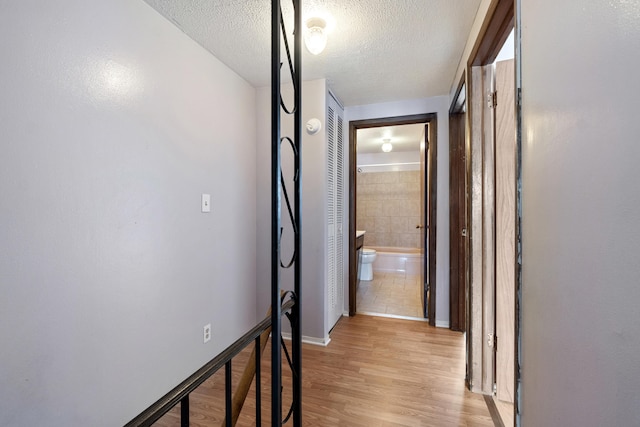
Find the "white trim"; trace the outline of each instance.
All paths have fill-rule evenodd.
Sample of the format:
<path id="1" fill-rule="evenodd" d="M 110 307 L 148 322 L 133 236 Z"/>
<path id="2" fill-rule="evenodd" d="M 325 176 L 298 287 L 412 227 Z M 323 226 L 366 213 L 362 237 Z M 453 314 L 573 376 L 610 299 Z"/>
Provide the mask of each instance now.
<path id="1" fill-rule="evenodd" d="M 371 164 L 361 164 L 356 166 L 360 168 L 369 167 L 380 167 L 391 166 L 412 165 L 420 165 L 420 162 L 389 162 L 391 163 Z"/>
<path id="2" fill-rule="evenodd" d="M 446 321 L 440 321 L 436 320 L 436 327 L 445 328 L 450 328 L 450 322 L 445 320 Z"/>
<path id="3" fill-rule="evenodd" d="M 322 338 L 310 337 L 306 336 L 302 336 L 302 342 L 304 343 L 326 347 L 331 341 L 330 337 Z M 282 332 L 282 338 L 287 340 L 291 340 L 291 333 L 287 332 Z"/>
<path id="4" fill-rule="evenodd" d="M 409 320 L 425 322 L 428 322 L 428 319 L 419 317 L 404 316 L 391 314 L 381 313 L 370 312 L 358 311 L 357 314 L 367 315 L 371 316 L 380 317 L 391 318 L 396 319 Z"/>
<path id="5" fill-rule="evenodd" d="M 344 112 L 345 108 L 343 104 L 329 87 L 327 90 L 327 91 L 330 96 L 334 99 L 340 108 L 341 108 Z"/>

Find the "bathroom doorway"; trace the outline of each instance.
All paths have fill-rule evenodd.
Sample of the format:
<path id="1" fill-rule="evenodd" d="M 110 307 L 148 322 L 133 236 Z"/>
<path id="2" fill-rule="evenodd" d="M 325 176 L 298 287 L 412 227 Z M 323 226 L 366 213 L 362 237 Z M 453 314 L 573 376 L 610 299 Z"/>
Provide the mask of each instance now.
<path id="1" fill-rule="evenodd" d="M 429 227 L 429 220 L 435 221 L 435 168 L 428 165 L 435 165 L 435 136 L 436 114 L 426 114 L 411 116 L 350 122 L 350 218 L 351 238 L 355 241 L 350 246 L 349 314 L 364 313 L 416 319 L 427 319 L 435 324 L 435 227 Z M 356 230 L 365 232 L 363 247 L 377 251 L 372 266 L 374 276 L 367 280 L 357 280 L 355 264 L 358 259 L 355 247 Z"/>

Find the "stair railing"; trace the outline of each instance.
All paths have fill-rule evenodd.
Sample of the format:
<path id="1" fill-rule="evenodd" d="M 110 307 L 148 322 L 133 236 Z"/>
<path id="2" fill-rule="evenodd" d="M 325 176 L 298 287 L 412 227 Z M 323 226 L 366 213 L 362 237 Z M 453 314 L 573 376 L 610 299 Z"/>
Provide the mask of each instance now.
<path id="1" fill-rule="evenodd" d="M 271 108 L 272 129 L 271 140 L 271 168 L 272 218 L 271 237 L 272 243 L 271 278 L 272 336 L 281 336 L 281 315 L 278 301 L 281 291 L 281 269 L 294 267 L 293 297 L 296 302 L 289 317 L 291 323 L 292 355 L 290 362 L 292 371 L 293 405 L 287 420 L 292 414 L 294 427 L 302 427 L 302 409 L 301 314 L 301 208 L 302 184 L 301 180 L 302 150 L 301 142 L 302 138 L 302 37 L 303 33 L 302 22 L 301 0 L 293 0 L 294 20 L 293 34 L 294 42 L 293 61 L 282 11 L 280 0 L 272 0 L 271 30 L 272 34 L 271 55 L 271 81 L 272 85 Z M 282 415 L 282 401 L 278 391 L 282 388 L 280 344 L 274 339 L 271 344 L 272 370 L 272 426 L 281 425 Z M 281 239 L 283 231 L 281 216 L 281 193 L 284 197 L 290 223 L 293 230 L 294 251 L 289 263 L 283 263 L 281 256 Z M 294 205 L 292 209 L 281 167 L 281 147 L 286 140 L 292 151 L 294 164 Z M 293 88 L 293 108 L 287 108 L 281 89 L 281 71 L 283 63 L 281 53 L 281 42 L 284 46 L 286 58 Z M 281 112 L 294 116 L 293 138 L 281 135 Z"/>
<path id="2" fill-rule="evenodd" d="M 271 316 L 267 316 L 263 320 L 214 358 L 170 391 L 125 425 L 125 427 L 146 427 L 152 425 L 179 403 L 181 416 L 181 427 L 189 427 L 189 395 L 208 379 L 223 367 L 225 368 L 225 427 L 232 427 L 233 414 L 232 407 L 232 359 L 253 342 L 255 346 L 254 354 L 256 371 L 255 377 L 256 381 L 255 387 L 256 397 L 256 426 L 261 426 L 261 386 L 260 381 L 261 377 L 260 366 L 261 360 L 260 341 L 261 335 L 271 327 Z M 288 315 L 296 304 L 291 297 L 282 303 L 278 302 L 279 311 Z M 273 339 L 280 346 L 281 340 Z M 275 395 L 280 395 L 280 389 Z"/>

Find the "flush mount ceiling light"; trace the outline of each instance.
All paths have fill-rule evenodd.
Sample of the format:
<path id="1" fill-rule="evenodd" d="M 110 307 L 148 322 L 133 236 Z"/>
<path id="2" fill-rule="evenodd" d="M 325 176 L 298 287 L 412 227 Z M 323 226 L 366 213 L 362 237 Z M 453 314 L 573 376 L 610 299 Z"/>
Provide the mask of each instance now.
<path id="1" fill-rule="evenodd" d="M 390 139 L 383 139 L 384 143 L 382 144 L 381 148 L 383 152 L 387 153 L 392 151 L 393 147 L 390 141 Z"/>
<path id="2" fill-rule="evenodd" d="M 313 17 L 305 20 L 305 27 L 304 40 L 308 51 L 314 55 L 320 54 L 326 46 L 327 42 L 327 22 L 325 19 L 318 17 Z"/>

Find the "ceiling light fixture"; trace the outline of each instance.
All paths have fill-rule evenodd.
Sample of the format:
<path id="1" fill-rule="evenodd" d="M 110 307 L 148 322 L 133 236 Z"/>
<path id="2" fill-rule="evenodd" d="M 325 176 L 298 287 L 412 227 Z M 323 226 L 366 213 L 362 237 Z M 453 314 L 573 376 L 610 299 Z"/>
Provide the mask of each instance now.
<path id="1" fill-rule="evenodd" d="M 381 148 L 383 152 L 387 153 L 392 151 L 393 147 L 390 141 L 390 139 L 383 139 L 384 143 L 382 144 Z"/>
<path id="2" fill-rule="evenodd" d="M 309 52 L 315 55 L 320 54 L 326 46 L 327 42 L 327 23 L 325 19 L 318 17 L 313 17 L 306 20 L 305 24 L 306 28 L 304 36 L 305 44 Z"/>

